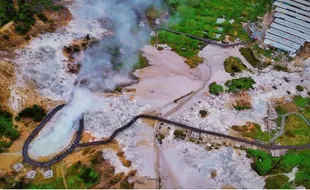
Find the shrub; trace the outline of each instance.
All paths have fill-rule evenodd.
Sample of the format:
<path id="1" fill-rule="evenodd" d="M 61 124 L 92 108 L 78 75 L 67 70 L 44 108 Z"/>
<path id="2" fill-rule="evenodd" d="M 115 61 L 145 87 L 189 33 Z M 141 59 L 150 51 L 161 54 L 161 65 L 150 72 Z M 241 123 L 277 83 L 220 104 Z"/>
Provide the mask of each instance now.
<path id="1" fill-rule="evenodd" d="M 94 184 L 99 180 L 99 176 L 100 176 L 98 172 L 91 168 L 85 168 L 83 169 L 82 169 L 81 173 L 78 174 L 79 177 L 83 180 L 85 184 Z"/>
<path id="2" fill-rule="evenodd" d="M 10 21 L 14 18 L 16 14 L 16 9 L 15 11 L 14 5 L 12 0 L 1 0 L 0 3 L 0 27 L 1 27 Z"/>
<path id="3" fill-rule="evenodd" d="M 128 180 L 123 180 L 120 184 L 120 188 L 123 189 L 133 189 L 134 185 L 133 187 L 133 184 L 129 183 Z"/>
<path id="4" fill-rule="evenodd" d="M 164 48 L 160 46 L 156 48 L 158 49 L 157 50 L 161 51 L 165 49 Z"/>
<path id="5" fill-rule="evenodd" d="M 35 121 L 38 122 L 42 120 L 46 115 L 46 111 L 41 107 L 37 106 L 39 105 L 34 105 L 34 106 L 30 108 L 26 108 L 19 113 L 18 116 L 22 118 L 31 118 Z"/>
<path id="6" fill-rule="evenodd" d="M 255 56 L 252 50 L 248 48 L 240 48 L 239 52 L 240 50 L 240 52 L 245 58 L 253 67 L 258 68 L 261 64 L 261 63 Z"/>
<path id="7" fill-rule="evenodd" d="M 217 95 L 217 97 L 220 93 L 224 92 L 224 88 L 220 85 L 219 85 L 215 82 L 214 82 L 210 84 L 209 87 L 209 93 L 212 94 Z"/>
<path id="8" fill-rule="evenodd" d="M 0 109 L 0 138 L 4 136 L 8 138 L 12 141 L 16 140 L 19 136 L 20 135 L 18 131 L 14 128 L 13 123 L 13 118 L 11 113 L 4 111 Z M 12 143 L 10 142 L 2 142 L 0 146 L 1 151 L 3 151 L 10 147 Z"/>
<path id="9" fill-rule="evenodd" d="M 205 110 L 200 110 L 199 113 L 202 118 L 206 117 L 208 114 L 209 113 Z"/>
<path id="10" fill-rule="evenodd" d="M 44 13 L 37 13 L 37 17 L 44 22 L 47 22 L 48 20 L 48 19 L 45 15 Z"/>
<path id="11" fill-rule="evenodd" d="M 149 64 L 149 63 L 146 57 L 145 58 L 141 52 L 139 55 L 139 59 L 137 63 L 134 65 L 133 70 L 134 71 L 138 69 L 142 69 L 150 65 Z"/>
<path id="12" fill-rule="evenodd" d="M 287 113 L 287 112 L 284 108 L 280 106 L 276 106 L 275 109 L 278 114 L 279 115 L 283 115 Z"/>
<path id="13" fill-rule="evenodd" d="M 174 136 L 177 138 L 182 138 L 183 140 L 186 136 L 182 130 L 175 130 L 174 132 Z"/>
<path id="14" fill-rule="evenodd" d="M 296 90 L 300 92 L 304 90 L 304 87 L 300 85 L 297 85 L 296 88 Z"/>
<path id="15" fill-rule="evenodd" d="M 279 71 L 288 72 L 289 72 L 288 68 L 284 66 L 277 64 L 275 65 L 274 66 L 275 70 Z"/>
<path id="16" fill-rule="evenodd" d="M 303 98 L 302 96 L 295 96 L 293 100 L 293 101 L 298 107 L 303 108 L 307 107 L 307 105 L 310 105 L 310 98 L 306 97 L 307 98 Z"/>
<path id="17" fill-rule="evenodd" d="M 240 110 L 244 110 L 251 109 L 251 107 L 247 106 L 245 106 L 241 105 L 243 106 L 237 105 L 232 106 L 237 110 L 242 111 Z"/>
<path id="18" fill-rule="evenodd" d="M 239 58 L 235 57 L 234 57 L 230 56 L 232 57 L 227 58 L 224 63 L 225 71 L 232 74 L 238 73 L 243 71 L 244 70 L 248 69 L 247 68 L 242 62 Z"/>
<path id="19" fill-rule="evenodd" d="M 255 162 L 251 164 L 251 167 L 260 175 L 265 175 L 273 168 L 274 164 L 272 158 L 268 153 L 258 150 L 248 149 L 247 152 L 247 156 L 252 157 L 254 161 Z"/>
<path id="20" fill-rule="evenodd" d="M 269 189 L 279 189 L 288 182 L 289 178 L 285 175 L 275 175 L 277 176 L 272 176 L 265 179 L 266 184 L 265 184 L 264 188 Z"/>
<path id="21" fill-rule="evenodd" d="M 253 84 L 255 84 L 255 81 L 250 77 L 241 77 L 243 78 L 234 79 L 226 81 L 225 85 L 228 87 L 230 92 L 235 92 L 239 90 L 246 90 L 253 89 Z"/>

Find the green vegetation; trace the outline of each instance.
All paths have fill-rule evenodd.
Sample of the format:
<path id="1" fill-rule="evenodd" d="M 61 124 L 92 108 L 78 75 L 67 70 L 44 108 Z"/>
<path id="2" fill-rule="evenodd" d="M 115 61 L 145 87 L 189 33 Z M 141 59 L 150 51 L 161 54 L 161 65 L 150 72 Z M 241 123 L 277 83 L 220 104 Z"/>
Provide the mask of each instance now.
<path id="1" fill-rule="evenodd" d="M 310 120 L 310 97 L 306 97 L 304 98 L 300 96 L 295 96 L 293 100 L 295 105 L 299 107 L 299 109 L 303 114 L 306 118 Z"/>
<path id="2" fill-rule="evenodd" d="M 244 137 L 256 139 L 262 141 L 268 142 L 270 139 L 271 138 L 268 132 L 264 132 L 261 130 L 261 126 L 259 124 L 255 124 L 254 122 L 253 126 L 255 127 L 249 127 L 245 125 L 241 126 L 232 126 L 232 129 L 239 132 Z"/>
<path id="3" fill-rule="evenodd" d="M 147 58 L 143 56 L 141 52 L 139 55 L 139 61 L 134 65 L 133 70 L 134 71 L 138 69 L 142 69 L 150 65 L 149 64 L 149 63 L 147 59 L 145 59 Z"/>
<path id="4" fill-rule="evenodd" d="M 274 65 L 275 70 L 279 71 L 288 72 L 289 72 L 288 68 L 285 66 L 279 65 L 281 64 L 278 64 Z"/>
<path id="5" fill-rule="evenodd" d="M 258 44 L 256 44 L 252 46 L 252 49 L 255 54 L 256 55 L 260 57 L 261 58 L 265 58 L 263 57 L 270 59 L 274 59 L 275 62 L 278 62 L 286 60 L 287 61 L 292 61 L 292 57 L 289 56 L 287 52 L 278 52 L 275 54 L 273 54 L 274 50 L 273 50 L 274 48 L 267 49 L 261 48 L 260 48 Z"/>
<path id="6" fill-rule="evenodd" d="M 295 104 L 296 105 L 301 108 L 307 108 L 305 107 L 310 106 L 310 98 L 308 97 L 304 98 L 301 96 L 295 96 L 293 100 Z"/>
<path id="7" fill-rule="evenodd" d="M 276 142 L 278 142 L 283 145 L 298 145 L 309 144 L 310 142 L 310 128 L 307 124 L 300 116 L 296 115 L 289 115 L 291 116 L 287 116 L 285 120 L 285 130 L 284 134 L 277 139 Z"/>
<path id="8" fill-rule="evenodd" d="M 246 33 L 242 28 L 241 22 L 256 21 L 258 16 L 262 16 L 267 12 L 267 8 L 271 6 L 272 0 L 254 0 L 250 1 L 242 0 L 224 0 L 220 1 L 214 0 L 203 1 L 193 0 L 165 0 L 166 3 L 170 9 L 171 17 L 168 24 L 168 28 L 200 37 L 206 37 L 211 39 L 215 39 L 215 33 L 222 34 L 222 37 L 226 35 L 230 35 L 232 39 L 240 38 L 241 40 L 248 41 L 249 39 Z M 184 36 L 180 36 L 163 31 L 160 31 L 158 37 L 159 43 L 166 43 L 174 49 L 179 54 L 190 59 L 198 53 L 199 49 L 204 45 L 203 43 Z M 221 24 L 216 24 L 217 18 L 222 18 L 225 17 L 225 22 Z M 218 27 L 222 27 L 223 31 L 218 30 Z M 228 22 L 233 19 L 233 23 Z"/>
<path id="9" fill-rule="evenodd" d="M 286 178 L 282 176 L 276 175 L 276 178 L 272 178 L 270 177 L 266 179 L 266 188 L 293 188 L 299 186 L 303 186 L 306 188 L 310 188 L 310 149 L 300 150 L 290 150 L 284 155 L 280 157 L 273 157 L 269 154 L 265 152 L 259 150 L 247 149 L 247 156 L 252 158 L 254 162 L 251 166 L 259 175 L 264 175 L 264 176 L 291 172 L 294 167 L 299 168 L 295 176 L 295 180 L 289 184 L 286 179 Z M 274 184 L 271 184 L 272 180 Z"/>
<path id="10" fill-rule="evenodd" d="M 296 88 L 296 90 L 300 92 L 303 91 L 304 91 L 304 87 L 300 85 L 297 85 Z"/>
<path id="11" fill-rule="evenodd" d="M 239 58 L 235 57 L 234 57 L 230 56 L 232 57 L 227 58 L 224 63 L 225 71 L 232 74 L 238 73 L 243 71 L 244 70 L 248 69 L 247 68 L 242 62 Z"/>
<path id="12" fill-rule="evenodd" d="M 209 113 L 205 110 L 201 110 L 199 111 L 200 117 L 205 118 L 208 114 Z"/>
<path id="13" fill-rule="evenodd" d="M 53 11 L 57 11 L 63 8 L 63 6 L 61 5 L 55 5 L 52 0 L 33 0 L 29 1 L 21 0 L 17 0 L 18 8 L 19 9 L 15 9 L 13 2 L 13 1 L 9 0 L 5 0 L 0 2 L 0 27 L 10 21 L 15 21 L 15 29 L 18 34 L 23 35 L 27 34 L 27 33 L 31 28 L 31 26 L 35 24 L 36 20 L 35 19 L 35 15 L 41 20 L 46 23 L 48 20 L 44 14 L 43 11 L 48 9 Z"/>
<path id="14" fill-rule="evenodd" d="M 241 77 L 243 78 L 234 79 L 226 81 L 225 85 L 228 87 L 230 92 L 235 92 L 239 90 L 246 90 L 253 89 L 253 84 L 255 84 L 255 81 L 250 77 Z"/>
<path id="15" fill-rule="evenodd" d="M 263 69 L 267 66 L 265 63 L 263 63 L 256 58 L 253 51 L 249 48 L 240 48 L 240 52 L 251 65 L 256 68 Z"/>
<path id="16" fill-rule="evenodd" d="M 16 13 L 13 2 L 12 0 L 1 0 L 0 3 L 0 27 L 1 27 L 10 21 L 15 17 Z"/>
<path id="17" fill-rule="evenodd" d="M 275 109 L 278 115 L 283 115 L 287 113 L 288 113 L 286 109 L 284 107 L 280 106 L 276 106 Z"/>
<path id="18" fill-rule="evenodd" d="M 242 110 L 247 110 L 253 108 L 249 106 L 239 105 L 234 105 L 233 107 L 237 110 L 241 111 Z"/>
<path id="19" fill-rule="evenodd" d="M 247 156 L 251 157 L 253 159 L 254 163 L 251 164 L 251 167 L 260 175 L 264 175 L 268 174 L 275 164 L 276 160 L 277 162 L 276 157 L 274 161 L 273 158 L 270 154 L 269 154 L 265 152 L 258 150 L 248 149 L 247 152 Z"/>
<path id="20" fill-rule="evenodd" d="M 134 185 L 134 183 L 130 183 L 129 184 L 128 179 L 124 180 L 122 180 L 120 184 L 120 189 L 133 189 Z"/>
<path id="21" fill-rule="evenodd" d="M 37 105 L 35 105 L 32 107 L 26 108 L 19 113 L 18 116 L 21 118 L 31 118 L 35 121 L 38 122 L 42 120 L 46 115 L 46 111 L 41 107 Z"/>
<path id="22" fill-rule="evenodd" d="M 271 59 L 272 57 L 272 51 L 271 49 L 265 50 L 267 49 L 260 48 L 258 44 L 256 44 L 252 46 L 253 53 L 254 52 L 256 53 L 254 54 L 263 55 L 263 56 L 268 58 Z"/>
<path id="23" fill-rule="evenodd" d="M 161 133 L 160 133 L 156 136 L 159 143 L 162 144 L 163 139 L 165 139 L 165 136 Z"/>
<path id="24" fill-rule="evenodd" d="M 85 165 L 80 162 L 77 162 L 77 163 L 68 168 L 68 170 L 67 174 L 65 178 L 67 181 L 68 188 L 73 189 L 83 189 L 90 188 L 97 184 L 99 182 L 100 174 L 92 168 Z M 47 183 L 43 181 L 35 184 L 31 183 L 27 185 L 27 188 L 36 189 L 60 189 L 58 188 L 64 189 L 65 187 L 63 183 L 63 179 L 62 178 L 58 178 L 56 179 L 55 179 L 49 183 Z"/>
<path id="25" fill-rule="evenodd" d="M 183 134 L 185 133 L 181 130 L 175 130 L 174 133 L 175 138 L 185 139 L 186 135 L 187 134 Z"/>
<path id="26" fill-rule="evenodd" d="M 281 188 L 288 183 L 289 179 L 286 175 L 275 175 L 277 176 L 272 176 L 265 179 L 266 184 L 265 184 L 264 188 L 269 189 L 279 189 Z"/>
<path id="27" fill-rule="evenodd" d="M 224 88 L 220 85 L 215 82 L 212 82 L 209 86 L 209 93 L 212 94 L 217 95 L 217 96 L 223 92 L 224 92 Z"/>
<path id="28" fill-rule="evenodd" d="M 0 108 L 0 152 L 4 152 L 5 151 L 12 145 L 12 141 L 16 140 L 19 136 L 20 135 L 18 131 L 14 128 L 13 123 L 13 117 L 11 113 L 5 111 Z"/>

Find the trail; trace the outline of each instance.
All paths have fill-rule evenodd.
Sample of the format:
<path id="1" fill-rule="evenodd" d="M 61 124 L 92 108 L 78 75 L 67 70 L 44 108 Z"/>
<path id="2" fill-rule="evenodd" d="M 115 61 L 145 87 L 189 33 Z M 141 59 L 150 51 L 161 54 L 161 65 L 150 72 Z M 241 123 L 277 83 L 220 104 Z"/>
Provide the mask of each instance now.
<path id="1" fill-rule="evenodd" d="M 271 142 L 274 142 L 278 137 L 282 136 L 285 131 L 285 123 L 286 117 L 290 116 L 291 115 L 296 115 L 302 118 L 310 128 L 310 123 L 308 119 L 303 116 L 302 114 L 295 112 L 289 112 L 291 113 L 287 113 L 283 115 L 281 115 L 281 128 L 280 132 L 277 133 L 271 140 Z"/>

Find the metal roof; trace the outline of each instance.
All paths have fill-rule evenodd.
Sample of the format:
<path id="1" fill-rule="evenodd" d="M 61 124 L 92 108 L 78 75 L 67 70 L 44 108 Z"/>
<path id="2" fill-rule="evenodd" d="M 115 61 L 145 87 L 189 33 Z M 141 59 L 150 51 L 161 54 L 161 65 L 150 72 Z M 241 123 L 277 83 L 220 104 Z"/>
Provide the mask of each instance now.
<path id="1" fill-rule="evenodd" d="M 292 22 L 301 26 L 303 26 L 309 29 L 310 29 L 310 24 L 304 21 L 302 21 L 298 19 L 288 16 L 282 13 L 277 12 L 274 16 L 278 18 L 283 18 L 285 20 Z"/>
<path id="2" fill-rule="evenodd" d="M 292 0 L 302 4 L 309 6 L 310 6 L 310 2 L 306 0 Z"/>
<path id="3" fill-rule="evenodd" d="M 269 39 L 276 42 L 280 43 L 289 47 L 293 49 L 298 50 L 301 46 L 301 45 L 286 39 L 269 33 L 267 33 L 265 37 L 267 39 Z"/>
<path id="4" fill-rule="evenodd" d="M 274 5 L 282 8 L 288 10 L 293 11 L 295 12 L 309 17 L 310 16 L 310 12 L 309 11 L 305 11 L 300 9 L 287 4 L 285 4 L 282 2 L 277 1 L 273 3 L 275 4 Z"/>
<path id="5" fill-rule="evenodd" d="M 308 11 L 310 11 L 310 6 L 307 6 L 291 0 L 277 0 L 277 1 L 292 5 L 301 9 Z"/>
<path id="6" fill-rule="evenodd" d="M 266 32 L 269 33 L 270 33 L 284 38 L 297 43 L 301 45 L 303 45 L 304 44 L 306 40 L 294 35 L 292 35 L 283 31 L 279 30 L 275 28 L 271 28 Z"/>
<path id="7" fill-rule="evenodd" d="M 282 19 L 277 18 L 273 21 L 275 22 L 282 25 L 296 30 L 302 32 L 306 34 L 310 34 L 310 29 L 308 29 L 302 26 L 295 24 L 291 22 L 286 21 Z"/>
<path id="8" fill-rule="evenodd" d="M 278 7 L 276 8 L 276 12 L 280 12 L 294 17 L 307 22 L 310 22 L 310 18 L 299 14 L 285 9 Z"/>
<path id="9" fill-rule="evenodd" d="M 299 36 L 301 38 L 305 39 L 305 40 L 310 42 L 310 35 L 305 34 L 297 31 L 293 29 L 285 27 L 276 23 L 272 23 L 271 26 L 272 27 L 276 28 L 285 32 L 289 33 L 293 35 Z"/>
<path id="10" fill-rule="evenodd" d="M 296 52 L 296 50 L 289 47 L 280 43 L 267 39 L 265 39 L 264 42 L 265 43 L 277 48 L 282 49 L 282 50 L 294 53 Z"/>

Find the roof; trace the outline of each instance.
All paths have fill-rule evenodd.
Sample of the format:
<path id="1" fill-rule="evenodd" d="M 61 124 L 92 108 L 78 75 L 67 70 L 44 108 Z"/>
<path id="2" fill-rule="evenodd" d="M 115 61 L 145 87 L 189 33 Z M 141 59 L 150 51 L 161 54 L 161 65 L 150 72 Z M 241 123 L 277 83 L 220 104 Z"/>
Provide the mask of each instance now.
<path id="1" fill-rule="evenodd" d="M 310 0 L 276 0 L 273 4 L 276 8 L 275 18 L 273 22 L 270 26 L 266 33 L 264 42 L 270 45 L 275 47 L 289 52 L 294 53 L 299 50 L 301 46 L 303 46 L 306 41 L 310 42 Z"/>
<path id="2" fill-rule="evenodd" d="M 296 50 L 284 45 L 274 41 L 267 39 L 265 39 L 264 42 L 265 43 L 273 46 L 277 48 L 281 49 L 285 51 L 292 52 L 296 52 Z"/>
<path id="3" fill-rule="evenodd" d="M 306 34 L 302 33 L 290 28 L 288 28 L 282 25 L 276 23 L 272 23 L 271 26 L 272 27 L 276 28 L 285 32 L 289 33 L 293 35 L 299 36 L 301 38 L 305 39 L 306 41 L 310 41 L 310 36 Z"/>
<path id="4" fill-rule="evenodd" d="M 309 29 L 310 29 L 310 23 L 308 23 L 304 21 L 288 16 L 282 13 L 277 12 L 274 16 L 277 18 L 283 18 L 283 19 L 294 23 L 305 27 Z"/>
<path id="5" fill-rule="evenodd" d="M 298 44 L 302 45 L 304 44 L 306 40 L 297 36 L 293 35 L 290 34 L 282 31 L 275 28 L 271 28 L 266 32 L 269 33 L 273 34 L 279 36 L 280 36 L 291 41 L 298 43 Z"/>
<path id="6" fill-rule="evenodd" d="M 301 4 L 298 2 L 291 0 L 278 0 L 276 1 L 281 2 L 292 5 L 298 8 L 308 11 L 310 11 L 310 6 L 307 6 L 303 4 Z"/>
<path id="7" fill-rule="evenodd" d="M 290 11 L 289 10 L 278 7 L 276 8 L 276 12 L 280 12 L 296 18 L 307 22 L 310 22 L 310 18 L 306 16 L 304 16 L 300 14 Z"/>
<path id="8" fill-rule="evenodd" d="M 300 8 L 297 8 L 288 4 L 283 4 L 285 3 L 277 1 L 273 3 L 275 4 L 273 5 L 275 5 L 284 9 L 296 12 L 297 13 L 301 14 L 305 16 L 310 16 L 310 12 L 308 11 L 301 10 Z"/>
<path id="9" fill-rule="evenodd" d="M 296 52 L 300 47 L 300 44 L 298 44 L 294 42 L 281 37 L 277 36 L 273 34 L 267 33 L 265 37 L 266 38 L 277 42 L 287 46 L 293 49 L 295 49 Z"/>
<path id="10" fill-rule="evenodd" d="M 288 27 L 304 33 L 306 34 L 310 34 L 310 29 L 308 29 L 304 27 L 293 23 L 288 21 L 286 21 L 282 19 L 276 18 L 274 22 L 275 22 Z"/>

